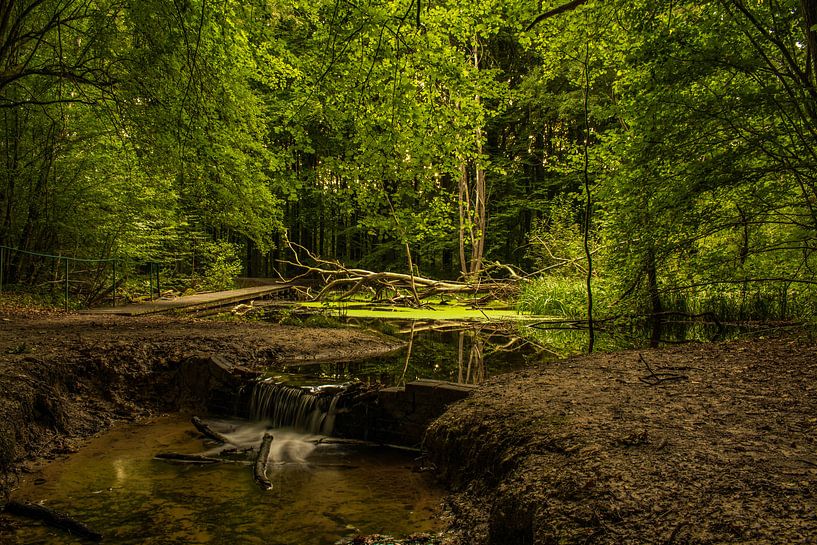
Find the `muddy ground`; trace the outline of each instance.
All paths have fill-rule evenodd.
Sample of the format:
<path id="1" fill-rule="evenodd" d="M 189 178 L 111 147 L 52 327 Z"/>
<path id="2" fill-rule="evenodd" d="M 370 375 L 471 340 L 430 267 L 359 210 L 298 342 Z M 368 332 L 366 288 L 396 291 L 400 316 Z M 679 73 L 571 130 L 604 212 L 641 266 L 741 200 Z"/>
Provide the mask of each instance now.
<path id="1" fill-rule="evenodd" d="M 453 487 L 453 522 L 461 544 L 550 544 L 817 543 L 817 345 L 805 336 L 683 346 L 659 351 L 624 352 L 573 358 L 492 379 L 433 423 L 426 440 L 443 478 Z"/>
<path id="2" fill-rule="evenodd" d="M 442 481 L 451 487 L 450 522 L 453 531 L 444 541 L 464 545 L 500 545 L 596 543 L 817 543 L 817 344 L 801 335 L 573 358 L 490 379 L 468 399 L 454 405 L 429 430 L 426 447 Z M 6 487 L 13 485 L 14 471 L 80 449 L 83 439 L 108 428 L 114 423 L 179 408 L 172 376 L 177 363 L 194 354 L 217 353 L 243 365 L 260 367 L 289 360 L 338 357 L 393 349 L 394 341 L 350 329 L 319 329 L 167 318 L 129 318 L 21 313 L 0 307 L 0 469 L 12 469 Z"/>

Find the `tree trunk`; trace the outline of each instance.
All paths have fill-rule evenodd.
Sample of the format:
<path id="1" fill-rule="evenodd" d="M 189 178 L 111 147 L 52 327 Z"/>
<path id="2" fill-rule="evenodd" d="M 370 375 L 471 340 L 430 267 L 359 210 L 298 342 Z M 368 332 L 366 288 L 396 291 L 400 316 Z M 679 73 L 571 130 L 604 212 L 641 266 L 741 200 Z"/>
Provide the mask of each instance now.
<path id="1" fill-rule="evenodd" d="M 482 268 L 484 245 L 487 222 L 486 195 L 486 179 L 485 170 L 477 159 L 475 190 L 474 193 L 474 217 L 476 221 L 476 225 L 474 230 L 473 248 L 471 258 L 471 275 L 478 276 Z M 478 147 L 478 152 L 480 156 L 482 155 L 481 130 L 477 129 Z"/>
<path id="2" fill-rule="evenodd" d="M 460 165 L 460 176 L 458 198 L 459 220 L 459 246 L 461 274 L 465 278 L 474 278 L 479 275 L 482 269 L 487 221 L 487 205 L 486 172 L 482 163 L 483 146 L 482 142 L 483 134 L 481 127 L 477 127 L 475 132 L 477 157 L 474 163 L 474 173 L 473 188 L 469 182 L 469 166 L 464 157 Z M 474 68 L 480 69 L 480 45 L 476 36 L 471 49 L 471 55 Z M 481 100 L 480 96 L 476 94 L 475 99 L 478 104 Z M 467 245 L 471 252 L 466 252 Z"/>
<path id="3" fill-rule="evenodd" d="M 460 166 L 461 174 L 459 184 L 458 202 L 459 216 L 459 246 L 460 268 L 461 275 L 466 278 L 470 272 L 466 258 L 466 252 L 465 248 L 466 242 L 466 229 L 468 225 L 467 219 L 470 215 L 470 203 L 468 199 L 468 179 L 467 164 L 463 161 Z"/>
<path id="4" fill-rule="evenodd" d="M 813 87 L 817 79 L 817 29 L 814 28 L 817 23 L 817 0 L 800 0 L 801 9 L 804 20 L 804 29 L 806 37 L 807 57 L 806 75 Z"/>
<path id="5" fill-rule="evenodd" d="M 662 331 L 662 318 L 663 308 L 657 282 L 657 267 L 655 257 L 654 248 L 648 249 L 646 269 L 647 268 L 648 291 L 652 313 L 652 328 L 650 342 L 651 347 L 656 347 L 659 345 Z"/>

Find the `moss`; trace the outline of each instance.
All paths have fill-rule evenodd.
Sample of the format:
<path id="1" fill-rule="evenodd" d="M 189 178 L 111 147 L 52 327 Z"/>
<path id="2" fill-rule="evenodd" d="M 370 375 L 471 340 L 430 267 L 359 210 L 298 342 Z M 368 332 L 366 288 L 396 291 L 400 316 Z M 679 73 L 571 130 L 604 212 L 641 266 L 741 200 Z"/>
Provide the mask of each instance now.
<path id="1" fill-rule="evenodd" d="M 362 304 L 355 305 L 343 304 L 331 304 L 315 302 L 301 303 L 305 308 L 321 308 L 346 318 L 369 318 L 384 319 L 444 321 L 469 320 L 519 320 L 533 318 L 528 314 L 520 313 L 514 310 L 502 309 L 480 309 L 461 304 L 433 305 L 418 309 L 406 307 Z"/>

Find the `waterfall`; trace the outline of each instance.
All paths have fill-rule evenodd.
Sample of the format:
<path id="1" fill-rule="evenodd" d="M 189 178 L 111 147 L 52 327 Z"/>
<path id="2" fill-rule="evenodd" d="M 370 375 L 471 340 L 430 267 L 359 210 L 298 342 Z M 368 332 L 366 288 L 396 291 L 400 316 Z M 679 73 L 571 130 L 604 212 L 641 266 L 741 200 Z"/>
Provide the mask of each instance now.
<path id="1" fill-rule="evenodd" d="M 256 383 L 251 396 L 249 414 L 252 420 L 269 420 L 274 428 L 291 428 L 304 433 L 331 435 L 333 430 L 337 405 L 342 389 L 334 386 L 302 387 L 289 386 L 267 379 Z"/>

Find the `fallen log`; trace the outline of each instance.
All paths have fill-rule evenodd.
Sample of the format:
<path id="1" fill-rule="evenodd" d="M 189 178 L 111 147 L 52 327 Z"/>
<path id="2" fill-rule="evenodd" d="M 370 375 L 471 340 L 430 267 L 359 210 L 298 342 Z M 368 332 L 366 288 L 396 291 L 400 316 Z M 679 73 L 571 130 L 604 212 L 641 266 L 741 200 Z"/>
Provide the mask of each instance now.
<path id="1" fill-rule="evenodd" d="M 170 453 L 159 453 L 154 456 L 155 459 L 176 463 L 205 464 L 211 464 L 220 463 L 224 460 L 217 458 L 194 454 Z"/>
<path id="2" fill-rule="evenodd" d="M 272 434 L 266 433 L 265 432 L 254 467 L 254 477 L 257 484 L 264 490 L 269 490 L 272 488 L 272 484 L 268 479 L 266 475 L 267 463 L 273 438 Z"/>
<path id="3" fill-rule="evenodd" d="M 103 535 L 91 529 L 71 516 L 44 506 L 27 502 L 20 502 L 12 500 L 5 505 L 5 511 L 10 514 L 26 517 L 41 521 L 50 526 L 63 529 L 78 537 L 94 541 L 102 541 Z"/>
<path id="4" fill-rule="evenodd" d="M 215 441 L 223 444 L 232 442 L 226 436 L 214 430 L 197 416 L 192 416 L 191 422 L 198 431 L 207 437 Z"/>
<path id="5" fill-rule="evenodd" d="M 422 306 L 421 300 L 437 295 L 468 294 L 487 292 L 516 292 L 523 277 L 507 265 L 493 264 L 482 271 L 484 276 L 477 278 L 468 278 L 463 281 L 443 281 L 417 275 L 382 271 L 374 271 L 346 266 L 338 260 L 324 259 L 312 253 L 303 246 L 287 241 L 295 261 L 283 260 L 280 262 L 306 271 L 290 281 L 294 283 L 306 276 L 317 275 L 321 277 L 323 286 L 315 296 L 307 291 L 307 297 L 311 300 L 322 300 L 334 292 L 341 291 L 338 300 L 347 300 L 365 288 L 372 290 L 377 300 L 382 289 L 395 294 L 391 301 L 408 303 L 412 306 Z M 490 269 L 500 269 L 510 274 L 510 278 L 496 279 L 486 275 Z M 314 265 L 301 261 L 301 254 L 305 255 Z"/>

